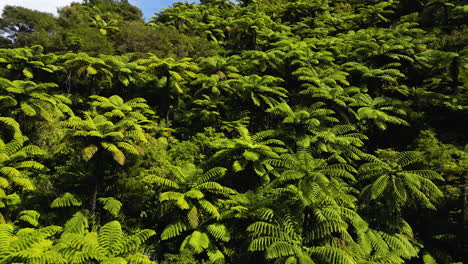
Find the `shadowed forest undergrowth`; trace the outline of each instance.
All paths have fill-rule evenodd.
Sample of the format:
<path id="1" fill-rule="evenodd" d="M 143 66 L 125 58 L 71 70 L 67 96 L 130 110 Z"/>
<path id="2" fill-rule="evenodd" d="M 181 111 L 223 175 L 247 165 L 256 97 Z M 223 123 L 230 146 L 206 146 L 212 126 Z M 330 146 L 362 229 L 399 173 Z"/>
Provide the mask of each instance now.
<path id="1" fill-rule="evenodd" d="M 90 0 L 60 8 L 57 16 L 16 6 L 6 6 L 0 19 L 0 264 L 54 264 L 249 263 L 262 264 L 468 264 L 468 210 L 468 141 L 468 5 L 460 0 L 242 0 L 236 3 L 225 0 L 202 0 L 200 4 L 178 2 L 144 21 L 140 10 L 126 1 Z"/>

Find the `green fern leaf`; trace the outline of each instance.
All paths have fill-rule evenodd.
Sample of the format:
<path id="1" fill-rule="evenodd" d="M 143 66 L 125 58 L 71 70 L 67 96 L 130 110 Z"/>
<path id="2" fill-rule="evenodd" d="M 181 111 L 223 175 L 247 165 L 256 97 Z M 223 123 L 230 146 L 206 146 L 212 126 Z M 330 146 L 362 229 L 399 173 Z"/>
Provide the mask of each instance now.
<path id="1" fill-rule="evenodd" d="M 181 222 L 176 222 L 178 223 L 171 224 L 164 228 L 164 229 L 161 234 L 161 238 L 162 240 L 166 240 L 180 235 L 183 232 L 187 230 L 188 230 L 188 226 Z"/>
<path id="2" fill-rule="evenodd" d="M 82 204 L 82 202 L 76 198 L 73 194 L 69 193 L 65 193 L 60 197 L 56 198 L 51 204 L 51 208 L 61 208 L 75 206 L 81 206 Z"/>
<path id="3" fill-rule="evenodd" d="M 106 198 L 101 198 L 97 199 L 102 203 L 103 203 L 103 208 L 108 211 L 108 212 L 114 216 L 118 216 L 119 213 L 122 206 L 122 203 L 116 199 L 112 197 L 108 197 Z"/>

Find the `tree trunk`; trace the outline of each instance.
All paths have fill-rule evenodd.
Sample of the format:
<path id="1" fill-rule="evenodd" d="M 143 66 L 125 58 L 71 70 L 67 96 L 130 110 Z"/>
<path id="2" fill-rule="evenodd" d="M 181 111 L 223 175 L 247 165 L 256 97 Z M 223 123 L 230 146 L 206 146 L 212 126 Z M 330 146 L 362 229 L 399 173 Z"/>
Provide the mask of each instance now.
<path id="1" fill-rule="evenodd" d="M 463 239 L 463 250 L 464 254 L 463 263 L 468 263 L 468 239 L 465 238 L 468 238 L 468 174 L 464 174 L 464 184 L 462 184 L 463 188 L 464 188 L 463 193 L 463 214 L 464 212 L 463 219 L 463 229 L 464 233 L 463 237 L 466 239 Z"/>
<path id="2" fill-rule="evenodd" d="M 9 222 L 9 212 L 8 207 L 6 204 L 5 206 L 2 211 L 1 209 L 0 212 L 0 224 L 5 224 Z"/>
<path id="3" fill-rule="evenodd" d="M 94 96 L 92 95 L 97 95 L 97 86 L 96 88 L 97 83 L 98 82 L 96 82 L 94 77 L 93 76 L 91 82 L 90 95 Z"/>
<path id="4" fill-rule="evenodd" d="M 170 105 L 171 95 L 171 76 L 169 72 L 169 70 L 166 75 L 167 80 L 164 89 L 164 93 L 165 101 L 162 102 L 161 108 L 163 112 L 164 114 L 165 112 L 166 122 L 166 127 L 169 127 L 170 121 L 170 111 L 171 103 Z"/>
<path id="5" fill-rule="evenodd" d="M 92 180 L 90 181 L 94 182 L 94 186 L 89 189 L 93 189 L 90 195 L 90 215 L 93 216 L 95 215 L 96 211 L 97 198 L 101 181 L 101 174 L 103 169 L 101 165 L 101 160 L 104 156 L 99 154 L 102 154 L 98 152 L 95 156 L 96 161 L 93 175 L 92 176 Z"/>
<path id="6" fill-rule="evenodd" d="M 97 198 L 98 190 L 98 186 L 97 181 L 96 183 L 91 194 L 90 214 L 93 215 L 95 214 L 96 208 Z"/>

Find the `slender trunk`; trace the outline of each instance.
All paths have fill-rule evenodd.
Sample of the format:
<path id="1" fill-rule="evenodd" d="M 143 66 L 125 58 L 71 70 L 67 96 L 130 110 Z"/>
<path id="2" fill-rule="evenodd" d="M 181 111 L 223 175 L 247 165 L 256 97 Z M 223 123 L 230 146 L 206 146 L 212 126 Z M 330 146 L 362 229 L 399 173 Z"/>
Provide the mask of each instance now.
<path id="1" fill-rule="evenodd" d="M 462 255 L 464 255 L 463 263 L 468 263 L 468 239 L 465 238 L 468 238 L 468 174 L 464 174 L 464 182 L 462 185 L 464 189 L 463 192 L 463 213 L 464 211 L 463 222 L 464 236 L 462 237 L 465 237 L 463 244 L 463 251 L 466 252 Z"/>
<path id="2" fill-rule="evenodd" d="M 90 95 L 97 95 L 97 91 L 95 78 L 93 76 L 92 79 L 91 84 Z"/>
<path id="3" fill-rule="evenodd" d="M 96 212 L 96 207 L 98 194 L 101 181 L 101 174 L 103 169 L 101 166 L 101 158 L 102 160 L 103 156 L 102 154 L 101 156 L 99 152 L 94 157 L 96 162 L 95 165 L 94 172 L 92 176 L 92 181 L 94 182 L 94 186 L 92 186 L 90 196 L 90 216 L 94 216 Z"/>
<path id="4" fill-rule="evenodd" d="M 66 85 L 68 95 L 69 94 L 71 93 L 71 81 L 72 83 L 71 79 L 72 81 L 72 77 L 70 72 L 67 76 L 65 83 Z"/>
<path id="5" fill-rule="evenodd" d="M 164 114 L 165 112 L 166 120 L 166 127 L 169 127 L 170 117 L 170 110 L 171 90 L 171 77 L 169 71 L 168 71 L 166 75 L 167 80 L 164 88 L 163 91 L 165 95 L 165 99 L 162 103 L 161 107 L 163 111 Z"/>
<path id="6" fill-rule="evenodd" d="M 166 127 L 170 127 L 170 110 L 168 110 L 166 114 Z"/>
<path id="7" fill-rule="evenodd" d="M 91 205 L 90 209 L 91 215 L 94 215 L 96 210 L 97 197 L 98 191 L 98 186 L 97 181 L 96 183 L 91 194 L 91 199 L 90 197 L 91 202 L 90 207 Z"/>
<path id="8" fill-rule="evenodd" d="M 305 206 L 302 216 L 302 237 L 306 237 L 306 233 L 309 232 L 314 225 L 315 219 L 312 208 L 309 206 Z M 307 242 L 310 242 L 306 244 L 308 244 L 311 242 L 309 241 Z"/>
<path id="9" fill-rule="evenodd" d="M 0 224 L 4 224 L 9 222 L 9 211 L 8 206 L 6 206 L 2 209 L 4 210 L 0 210 Z"/>

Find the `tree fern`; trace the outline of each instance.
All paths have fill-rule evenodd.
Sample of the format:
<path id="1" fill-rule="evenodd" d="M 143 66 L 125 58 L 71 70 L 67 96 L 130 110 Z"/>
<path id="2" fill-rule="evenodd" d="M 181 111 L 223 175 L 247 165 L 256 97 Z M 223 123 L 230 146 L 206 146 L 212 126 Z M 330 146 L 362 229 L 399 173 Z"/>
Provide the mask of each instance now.
<path id="1" fill-rule="evenodd" d="M 39 225 L 38 218 L 39 220 L 40 215 L 37 211 L 31 210 L 24 210 L 26 211 L 22 211 L 18 217 L 18 221 L 19 220 L 29 223 L 30 225 L 35 227 Z"/>
<path id="2" fill-rule="evenodd" d="M 206 251 L 210 259 L 224 259 L 224 254 L 220 252 L 218 243 L 226 242 L 230 240 L 230 235 L 226 227 L 222 222 L 218 222 L 221 218 L 220 209 L 216 202 L 221 199 L 237 192 L 214 181 L 223 177 L 226 170 L 226 168 L 216 167 L 204 172 L 190 164 L 183 168 L 173 168 L 174 180 L 162 180 L 159 176 L 157 182 L 151 181 L 163 188 L 163 192 L 159 196 L 160 201 L 176 207 L 183 212 L 183 217 L 176 217 L 175 221 L 166 226 L 161 235 L 161 239 L 165 240 L 181 236 L 185 236 L 180 248 L 181 250 L 186 249 L 193 251 L 196 255 Z M 171 184 L 166 184 L 166 182 L 171 182 Z"/>
<path id="3" fill-rule="evenodd" d="M 73 195 L 74 194 L 69 193 L 65 193 L 60 197 L 56 198 L 51 204 L 50 207 L 53 208 L 59 208 L 75 206 L 81 206 L 82 202 Z"/>
<path id="4" fill-rule="evenodd" d="M 53 236 L 60 232 L 61 228 L 57 226 L 50 226 L 38 229 L 26 228 L 17 230 L 13 225 L 7 224 L 0 224 L 0 261 L 3 263 L 18 263 L 18 261 L 22 263 L 53 263 L 64 264 L 68 262 L 59 254 L 53 250 L 52 243 Z"/>
<path id="5" fill-rule="evenodd" d="M 388 203 L 395 203 L 396 208 L 419 203 L 425 207 L 435 209 L 433 202 L 437 201 L 442 196 L 442 192 L 433 182 L 433 180 L 444 180 L 440 175 L 430 170 L 408 169 L 409 166 L 420 160 L 420 154 L 416 152 L 400 152 L 389 150 L 380 150 L 378 153 L 378 158 L 368 163 L 363 164 L 359 170 L 363 180 L 374 179 L 373 183 L 366 186 L 362 191 L 362 195 L 368 199 L 381 199 Z"/>
<path id="6" fill-rule="evenodd" d="M 45 170 L 45 166 L 33 159 L 42 156 L 46 153 L 38 147 L 33 145 L 24 146 L 24 138 L 18 138 L 6 143 L 0 138 L 0 209 L 6 206 L 4 201 L 7 197 L 7 193 L 14 187 L 17 186 L 24 191 L 30 191 L 35 189 L 34 183 L 32 181 L 29 177 L 30 173 Z M 3 222 L 4 217 L 0 212 L 0 223 Z"/>
<path id="7" fill-rule="evenodd" d="M 359 97 L 356 97 L 356 102 L 351 105 L 356 106 L 361 106 L 357 111 L 358 117 L 363 120 L 372 120 L 377 127 L 382 130 L 386 129 L 388 124 L 402 125 L 409 126 L 408 122 L 397 116 L 405 116 L 406 112 L 402 109 L 395 105 L 391 100 L 384 98 L 380 97 L 372 99 L 370 96 L 360 94 Z"/>
<path id="8" fill-rule="evenodd" d="M 99 261 L 99 263 L 129 263 L 127 262 L 140 264 L 153 263 L 147 256 L 143 255 L 139 252 L 140 248 L 147 239 L 155 235 L 154 231 L 146 229 L 139 231 L 132 235 L 126 235 L 122 230 L 121 224 L 117 221 L 112 221 L 105 224 L 96 232 L 89 232 L 87 226 L 87 220 L 77 213 L 67 224 L 64 232 L 54 246 L 55 250 L 66 258 L 68 262 L 77 263 L 88 263 L 91 261 Z"/>
<path id="9" fill-rule="evenodd" d="M 258 176 L 262 177 L 266 176 L 267 169 L 262 165 L 262 161 L 266 159 L 279 157 L 278 153 L 282 153 L 285 152 L 284 146 L 284 142 L 276 139 L 266 139 L 273 136 L 274 132 L 273 130 L 260 131 L 257 134 L 251 135 L 245 127 L 238 127 L 237 129 L 241 137 L 229 141 L 225 147 L 214 154 L 210 159 L 216 161 L 224 157 L 233 157 L 232 167 L 235 172 L 245 170 L 248 164 L 252 164 L 254 170 Z"/>
<path id="10" fill-rule="evenodd" d="M 2 78 L 0 81 L 0 89 L 8 96 L 11 106 L 7 107 L 8 104 L 2 105 L 6 108 L 0 107 L 0 112 L 2 112 L 6 115 L 23 115 L 29 117 L 37 116 L 49 121 L 56 117 L 63 117 L 65 113 L 73 115 L 71 109 L 67 106 L 70 101 L 66 97 L 56 96 L 47 93 L 49 89 L 56 87 L 58 86 L 53 83 L 39 83 L 39 84 L 29 81 L 16 80 L 12 81 Z"/>
<path id="11" fill-rule="evenodd" d="M 112 197 L 108 197 L 106 198 L 99 198 L 98 200 L 103 204 L 103 208 L 108 211 L 111 215 L 116 216 L 118 215 L 122 206 L 122 203 L 116 199 Z"/>
<path id="12" fill-rule="evenodd" d="M 297 227 L 291 221 L 286 219 L 281 222 L 275 221 L 271 223 L 260 221 L 253 223 L 246 229 L 253 236 L 249 246 L 249 251 L 257 251 L 264 252 L 267 259 L 276 259 L 284 263 L 290 263 L 294 260 L 300 263 L 314 263 L 314 262 L 307 253 L 307 247 L 303 245 L 301 237 L 298 233 Z"/>

